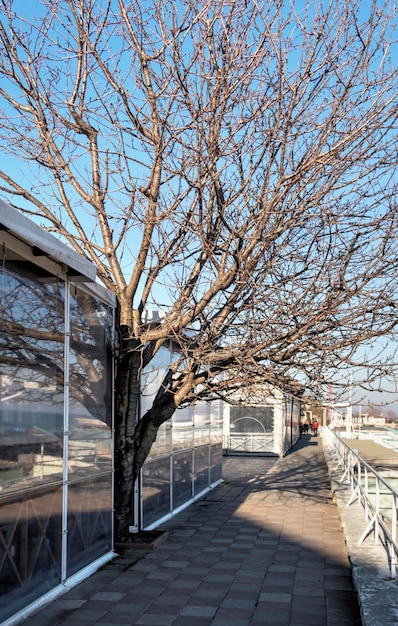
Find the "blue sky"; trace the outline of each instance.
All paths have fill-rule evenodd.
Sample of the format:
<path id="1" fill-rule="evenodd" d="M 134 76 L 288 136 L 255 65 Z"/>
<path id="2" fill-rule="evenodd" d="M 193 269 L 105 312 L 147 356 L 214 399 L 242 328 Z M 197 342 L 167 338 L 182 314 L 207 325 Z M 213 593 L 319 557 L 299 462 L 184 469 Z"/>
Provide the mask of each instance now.
<path id="1" fill-rule="evenodd" d="M 29 18 L 32 16 L 39 16 L 43 9 L 37 1 L 31 0 L 28 2 L 25 0 L 14 0 L 14 6 L 19 14 L 26 14 Z M 160 287 L 159 286 L 158 295 L 159 301 L 163 301 L 167 298 L 168 300 L 168 292 Z M 18 169 L 22 178 L 25 178 L 26 174 L 26 165 L 20 166 L 15 163 L 15 169 Z M 305 2 L 299 2 L 294 6 L 301 8 L 305 6 Z M 1 158 L 5 158 L 8 166 L 10 162 L 10 156 L 4 157 L 4 154 Z M 81 218 L 89 222 L 90 218 L 87 214 L 86 216 Z M 31 180 L 34 185 L 35 177 L 33 174 Z M 364 10 L 368 7 L 366 2 L 363 6 Z M 381 394 L 377 392 L 375 397 L 379 398 Z M 38 222 L 41 223 L 42 221 L 39 217 Z M 82 216 L 84 215 L 83 212 L 84 209 L 82 207 Z M 129 262 L 127 259 L 127 265 Z M 126 254 L 127 258 L 128 254 Z"/>

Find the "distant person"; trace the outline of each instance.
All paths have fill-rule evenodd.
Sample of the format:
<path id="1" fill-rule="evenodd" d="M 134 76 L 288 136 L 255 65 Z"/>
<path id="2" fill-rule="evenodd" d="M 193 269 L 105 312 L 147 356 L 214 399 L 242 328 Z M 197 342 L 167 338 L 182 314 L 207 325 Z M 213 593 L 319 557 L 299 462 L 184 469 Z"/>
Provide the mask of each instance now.
<path id="1" fill-rule="evenodd" d="M 313 420 L 311 425 L 312 431 L 315 437 L 318 433 L 319 423 L 316 419 L 314 420 Z"/>
<path id="2" fill-rule="evenodd" d="M 308 434 L 309 427 L 307 418 L 303 418 L 300 425 L 300 433 L 303 433 Z"/>

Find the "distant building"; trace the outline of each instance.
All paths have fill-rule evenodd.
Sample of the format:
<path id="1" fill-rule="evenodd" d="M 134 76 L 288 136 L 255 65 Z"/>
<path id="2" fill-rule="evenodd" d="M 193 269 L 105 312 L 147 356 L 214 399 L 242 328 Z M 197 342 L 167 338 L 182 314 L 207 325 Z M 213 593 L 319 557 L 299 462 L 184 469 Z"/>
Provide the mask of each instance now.
<path id="1" fill-rule="evenodd" d="M 238 400 L 232 405 L 227 404 L 224 409 L 224 441 L 223 446 L 225 454 L 235 454 L 244 453 L 283 456 L 292 446 L 300 436 L 300 419 L 301 403 L 298 398 L 276 387 L 265 386 L 259 389 L 250 390 L 251 402 Z"/>
<path id="2" fill-rule="evenodd" d="M 386 423 L 386 419 L 384 415 L 374 416 L 366 414 L 362 416 L 362 425 L 373 426 L 384 426 Z"/>

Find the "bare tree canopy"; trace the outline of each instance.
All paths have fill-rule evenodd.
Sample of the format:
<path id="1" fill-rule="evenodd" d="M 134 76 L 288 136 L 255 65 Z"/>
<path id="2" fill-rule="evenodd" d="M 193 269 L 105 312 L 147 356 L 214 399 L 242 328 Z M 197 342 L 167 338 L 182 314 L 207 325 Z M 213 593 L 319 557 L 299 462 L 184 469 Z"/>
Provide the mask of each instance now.
<path id="1" fill-rule="evenodd" d="M 395 4 L 389 0 L 342 0 L 251 2 L 241 0 L 198 2 L 103 0 L 37 0 L 22 8 L 19 0 L 1 0 L 0 96 L 2 149 L 0 188 L 4 198 L 45 225 L 96 264 L 101 281 L 118 295 L 121 347 L 117 379 L 119 438 L 129 442 L 129 451 L 121 452 L 120 464 L 137 472 L 160 425 L 180 403 L 191 401 L 195 394 L 226 393 L 254 379 L 278 383 L 296 378 L 309 387 L 330 379 L 341 366 L 372 366 L 364 387 L 381 374 L 393 375 L 392 363 L 359 357 L 358 346 L 381 336 L 396 338 L 398 212 L 396 208 L 397 82 Z M 180 344 L 182 357 L 165 380 L 152 409 L 137 427 L 135 399 L 139 370 L 169 338 Z M 162 324 L 145 324 L 144 310 L 162 311 Z"/>

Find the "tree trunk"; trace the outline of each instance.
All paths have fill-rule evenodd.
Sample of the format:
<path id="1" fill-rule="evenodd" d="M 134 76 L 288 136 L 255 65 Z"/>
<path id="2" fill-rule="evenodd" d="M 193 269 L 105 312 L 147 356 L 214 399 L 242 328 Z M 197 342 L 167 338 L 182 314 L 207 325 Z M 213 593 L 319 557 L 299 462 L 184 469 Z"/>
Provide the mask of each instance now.
<path id="1" fill-rule="evenodd" d="M 117 542 L 124 542 L 128 540 L 129 532 L 129 526 L 132 521 L 132 501 L 134 484 L 136 476 L 133 466 L 134 450 L 134 435 L 139 413 L 140 381 L 140 350 L 130 345 L 131 349 L 122 353 L 117 363 L 117 369 L 115 381 L 115 486 L 115 537 Z M 127 342 L 128 328 L 121 327 L 122 345 Z"/>
<path id="2" fill-rule="evenodd" d="M 176 408 L 174 395 L 168 389 L 167 381 L 171 381 L 171 372 L 167 373 L 162 385 L 151 407 L 141 419 L 139 419 L 140 395 L 140 379 L 142 363 L 142 356 L 139 346 L 133 346 L 131 338 L 127 340 L 128 333 L 126 328 L 122 328 L 122 332 L 129 347 L 120 358 L 117 364 L 117 373 L 115 381 L 115 529 L 115 538 L 117 542 L 123 543 L 129 540 L 129 527 L 133 522 L 133 494 L 135 482 L 155 440 L 160 425 L 171 418 Z"/>

